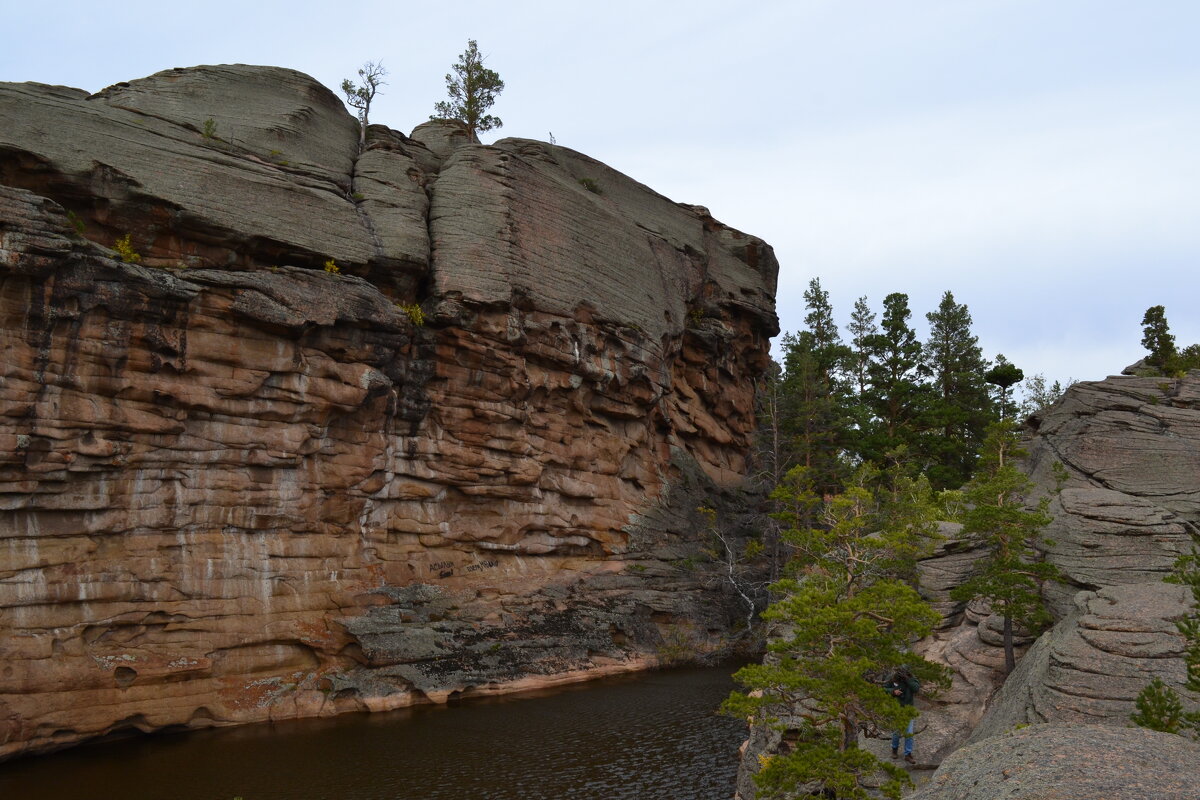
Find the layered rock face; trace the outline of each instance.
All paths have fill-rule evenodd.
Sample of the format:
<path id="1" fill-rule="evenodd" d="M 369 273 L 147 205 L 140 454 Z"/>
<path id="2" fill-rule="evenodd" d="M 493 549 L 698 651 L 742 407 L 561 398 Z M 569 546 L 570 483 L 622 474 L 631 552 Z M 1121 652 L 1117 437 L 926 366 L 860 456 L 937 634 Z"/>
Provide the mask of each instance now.
<path id="1" fill-rule="evenodd" d="M 777 266 L 770 247 L 568 149 L 516 138 L 481 147 L 451 123 L 426 123 L 410 137 L 373 125 L 359 154 L 357 124 L 330 92 L 299 72 L 224 65 L 169 71 L 95 94 L 34 84 L 0 84 L 0 629 L 0 756 L 49 749 L 125 727 L 201 726 L 394 707 L 457 695 L 511 690 L 652 665 L 664 650 L 715 646 L 737 617 L 708 556 L 700 503 L 736 506 L 748 465 L 755 380 L 767 364 Z M 125 235 L 141 260 L 128 264 L 109 248 Z"/>

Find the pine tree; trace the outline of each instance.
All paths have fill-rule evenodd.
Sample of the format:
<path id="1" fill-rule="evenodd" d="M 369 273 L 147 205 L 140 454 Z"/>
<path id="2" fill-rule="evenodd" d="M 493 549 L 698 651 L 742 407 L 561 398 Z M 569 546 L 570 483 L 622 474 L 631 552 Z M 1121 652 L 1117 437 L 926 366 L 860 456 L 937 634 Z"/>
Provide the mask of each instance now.
<path id="1" fill-rule="evenodd" d="M 751 694 L 734 693 L 723 707 L 727 713 L 754 717 L 764 725 L 781 705 L 801 721 L 793 751 L 769 758 L 755 778 L 761 796 L 777 797 L 794 791 L 829 792 L 839 798 L 869 798 L 864 784 L 882 771 L 888 777 L 882 788 L 887 797 L 897 797 L 908 778 L 902 769 L 882 762 L 858 746 L 859 726 L 874 725 L 883 730 L 903 729 L 916 712 L 895 702 L 879 681 L 904 664 L 921 680 L 934 685 L 945 682 L 943 669 L 907 651 L 910 642 L 929 633 L 939 617 L 907 583 L 895 576 L 910 569 L 931 513 L 910 513 L 900 504 L 881 503 L 867 486 L 873 472 L 863 469 L 841 495 L 821 497 L 814 493 L 802 468 L 794 471 L 777 491 L 788 527 L 785 535 L 796 552 L 793 575 L 772 587 L 781 597 L 763 616 L 779 625 L 780 636 L 770 644 L 766 663 L 747 666 L 734 676 Z M 821 525 L 804 526 L 814 508 Z M 928 492 L 922 506 L 931 506 Z"/>
<path id="2" fill-rule="evenodd" d="M 995 365 L 985 374 L 985 378 L 988 383 L 997 387 L 997 393 L 996 404 L 1001 420 L 1013 419 L 1018 411 L 1016 404 L 1011 401 L 1008 393 L 1012 386 L 1024 380 L 1024 372 L 1007 360 L 1003 354 L 998 354 Z"/>
<path id="3" fill-rule="evenodd" d="M 929 404 L 927 424 L 940 435 L 926 438 L 924 445 L 931 464 L 928 470 L 930 480 L 937 489 L 958 488 L 970 477 L 987 425 L 992 421 L 991 404 L 984 378 L 987 366 L 976 336 L 971 333 L 972 318 L 966 305 L 957 303 L 951 292 L 946 291 L 937 310 L 926 315 L 930 325 L 930 334 L 924 348 L 925 365 L 932 378 L 934 395 Z"/>
<path id="4" fill-rule="evenodd" d="M 504 83 L 494 71 L 483 66 L 484 59 L 479 53 L 476 40 L 468 40 L 467 49 L 461 54 L 457 63 L 452 66 L 453 74 L 447 73 L 445 78 L 449 100 L 438 102 L 435 106 L 435 113 L 430 119 L 454 119 L 466 124 L 472 139 L 476 139 L 478 133 L 502 127 L 502 121 L 498 118 L 485 113 L 494 104 L 496 95 L 503 91 Z"/>
<path id="5" fill-rule="evenodd" d="M 813 279 L 805 293 L 807 312 L 805 319 L 806 329 L 798 335 L 786 335 L 782 341 L 784 352 L 783 407 L 784 430 L 790 437 L 795 453 L 795 463 L 811 468 L 814 479 L 824 492 L 833 490 L 841 480 L 846 393 L 838 372 L 847 352 L 834 321 L 828 294 L 821 287 L 818 279 Z"/>
<path id="6" fill-rule="evenodd" d="M 1142 320 L 1143 336 L 1141 343 L 1149 352 L 1146 363 L 1159 369 L 1166 368 L 1169 360 L 1176 354 L 1175 338 L 1169 331 L 1169 327 L 1165 315 L 1165 308 L 1160 304 L 1147 309 Z"/>
<path id="7" fill-rule="evenodd" d="M 1014 624 L 1033 631 L 1051 621 L 1040 594 L 1040 583 L 1059 577 L 1059 572 L 1053 564 L 1037 560 L 1036 544 L 1045 543 L 1040 532 L 1052 521 L 1047 512 L 1049 498 L 1043 498 L 1035 510 L 1026 508 L 1026 499 L 1033 486 L 1029 478 L 1017 468 L 1015 460 L 1026 453 L 1019 448 L 1013 422 L 1004 420 L 991 426 L 983 447 L 979 472 L 963 489 L 968 506 L 963 515 L 963 533 L 983 537 L 985 554 L 976 564 L 978 572 L 950 593 L 953 599 L 964 602 L 980 596 L 990 601 L 994 611 L 1002 615 L 1006 671 L 1010 673 L 1015 666 L 1013 639 Z"/>
<path id="8" fill-rule="evenodd" d="M 382 79 L 387 73 L 382 63 L 368 61 L 357 71 L 363 85 L 358 86 L 348 79 L 343 81 L 341 87 L 348 105 L 357 110 L 360 123 L 360 148 L 365 145 L 365 136 L 367 127 L 369 123 L 369 113 L 371 104 L 380 87 L 385 83 Z"/>
<path id="9" fill-rule="evenodd" d="M 867 339 L 871 359 L 868 365 L 869 387 L 866 403 L 873 416 L 863 440 L 861 455 L 865 460 L 883 462 L 887 453 L 904 446 L 910 455 L 920 452 L 917 444 L 922 432 L 921 420 L 927 406 L 929 391 L 925 381 L 926 371 L 922 358 L 922 345 L 908 321 L 911 316 L 907 294 L 893 293 L 885 297 L 879 332 Z"/>

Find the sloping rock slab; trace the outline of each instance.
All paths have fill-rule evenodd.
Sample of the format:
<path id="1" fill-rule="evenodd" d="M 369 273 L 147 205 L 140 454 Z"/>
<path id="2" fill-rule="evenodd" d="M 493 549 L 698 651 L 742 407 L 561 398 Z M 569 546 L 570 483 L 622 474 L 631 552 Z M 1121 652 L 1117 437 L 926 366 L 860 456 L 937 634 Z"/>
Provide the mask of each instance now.
<path id="1" fill-rule="evenodd" d="M 963 748 L 946 759 L 925 787 L 911 796 L 911 800 L 1127 800 L 1194 800 L 1200 791 L 1200 746 L 1182 737 L 1138 728 L 1119 728 L 1097 725 L 1068 727 L 1053 725 L 1038 725 Z"/>
<path id="2" fill-rule="evenodd" d="M 1180 689 L 1185 679 L 1182 641 L 1173 622 L 1189 612 L 1190 597 L 1184 588 L 1163 583 L 1110 587 L 1099 592 L 1081 592 L 1076 599 L 1077 611 L 1042 636 L 1017 666 L 969 741 L 975 742 L 1007 731 L 1018 725 L 1044 722 L 1080 724 L 1103 723 L 1120 726 L 1127 725 L 1137 694 L 1155 676 Z"/>

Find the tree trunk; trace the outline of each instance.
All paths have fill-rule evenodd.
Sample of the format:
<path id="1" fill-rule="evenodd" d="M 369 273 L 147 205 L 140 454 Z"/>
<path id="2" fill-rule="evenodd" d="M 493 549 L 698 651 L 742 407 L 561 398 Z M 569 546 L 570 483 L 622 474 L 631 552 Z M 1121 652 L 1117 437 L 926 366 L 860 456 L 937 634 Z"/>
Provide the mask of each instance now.
<path id="1" fill-rule="evenodd" d="M 858 747 L 858 728 L 856 720 L 852 714 L 842 720 L 843 728 L 843 751 L 853 749 Z"/>
<path id="2" fill-rule="evenodd" d="M 1011 616 L 1006 614 L 1003 618 L 1003 640 L 1005 660 L 1005 675 L 1010 674 L 1015 667 L 1015 659 L 1013 641 L 1013 622 Z"/>

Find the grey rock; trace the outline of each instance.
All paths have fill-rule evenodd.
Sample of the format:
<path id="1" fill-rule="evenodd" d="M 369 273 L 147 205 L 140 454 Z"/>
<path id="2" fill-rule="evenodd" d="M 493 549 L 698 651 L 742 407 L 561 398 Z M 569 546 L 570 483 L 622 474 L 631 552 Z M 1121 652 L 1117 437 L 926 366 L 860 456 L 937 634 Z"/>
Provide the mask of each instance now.
<path id="1" fill-rule="evenodd" d="M 1143 729 L 1088 725 L 1075 726 L 1037 725 L 962 748 L 944 761 L 925 787 L 910 796 L 911 800 L 1129 800 L 1194 800 L 1200 781 L 1200 746 L 1182 737 Z"/>
<path id="2" fill-rule="evenodd" d="M 247 268 L 293 264 L 319 268 L 330 258 L 344 271 L 363 274 L 383 270 L 395 276 L 394 284 L 410 294 L 427 269 L 429 253 L 424 217 L 427 201 L 414 159 L 402 151 L 375 149 L 363 163 L 362 190 L 356 189 L 357 125 L 330 91 L 302 73 L 278 68 L 225 65 L 170 70 L 90 95 L 37 84 L 0 84 L 0 164 L 7 163 L 6 184 L 45 195 L 77 214 L 93 241 L 111 242 L 127 233 L 148 266 Z M 207 137 L 204 126 L 209 119 L 215 127 Z M 355 204 L 356 190 L 365 201 Z"/>
<path id="3" fill-rule="evenodd" d="M 1025 724 L 1046 722 L 1078 724 L 1103 723 L 1122 726 L 1127 724 L 1138 692 L 1156 676 L 1180 690 L 1186 677 L 1182 659 L 1183 643 L 1173 622 L 1190 612 L 1190 593 L 1181 587 L 1160 582 L 1109 587 L 1096 592 L 1080 592 L 1074 612 L 1040 637 L 1011 674 L 970 739 L 975 742 Z"/>

